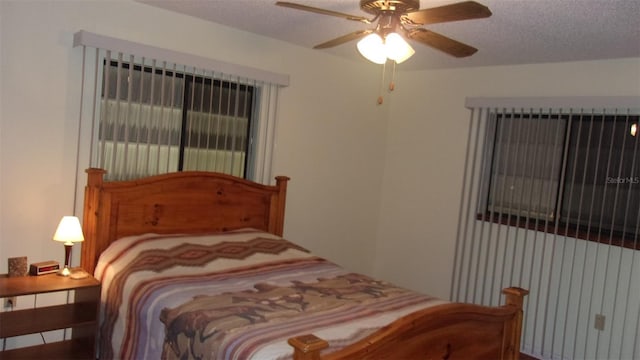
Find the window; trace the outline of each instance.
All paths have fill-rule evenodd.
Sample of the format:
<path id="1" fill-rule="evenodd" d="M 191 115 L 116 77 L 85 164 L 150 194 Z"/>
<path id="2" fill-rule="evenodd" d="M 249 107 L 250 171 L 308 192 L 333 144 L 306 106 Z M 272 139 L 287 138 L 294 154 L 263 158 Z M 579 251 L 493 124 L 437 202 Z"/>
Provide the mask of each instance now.
<path id="1" fill-rule="evenodd" d="M 493 112 L 489 118 L 487 136 L 488 148 L 483 190 L 486 196 L 481 217 L 508 224 L 578 237 L 584 239 L 637 247 L 640 222 L 640 149 L 637 131 L 640 116 L 630 114 L 620 115 L 585 113 L 563 114 Z"/>
<path id="2" fill-rule="evenodd" d="M 254 87 L 248 85 L 195 74 L 151 66 L 144 66 L 112 60 L 104 69 L 102 92 L 102 110 L 99 127 L 99 151 L 109 174 L 120 179 L 132 178 L 171 171 L 194 170 L 218 171 L 241 177 L 246 175 L 252 117 Z"/>
<path id="3" fill-rule="evenodd" d="M 121 39 L 109 37 L 81 30 L 74 34 L 74 47 L 80 47 L 81 65 L 80 121 L 78 149 L 87 148 L 87 152 L 79 152 L 77 160 L 78 176 L 83 176 L 86 166 L 107 169 L 106 180 L 124 180 L 182 170 L 198 170 L 222 172 L 265 184 L 274 183 L 272 170 L 277 131 L 277 110 L 279 89 L 289 85 L 289 75 L 272 72 Z"/>
<path id="4" fill-rule="evenodd" d="M 557 97 L 478 97 L 466 99 L 465 105 L 470 111 L 460 200 L 451 291 L 452 300 L 492 305 L 500 303 L 499 289 L 509 286 L 519 286 L 530 290 L 526 323 L 530 325 L 524 336 L 526 347 L 566 358 L 596 357 L 603 352 L 598 350 L 595 331 L 581 331 L 595 314 L 605 314 L 613 319 L 608 325 L 608 342 L 613 350 L 630 354 L 637 346 L 639 323 L 636 285 L 640 280 L 640 272 L 634 268 L 640 258 L 640 200 L 637 195 L 640 190 L 640 140 L 637 131 L 640 109 L 640 96 L 562 96 Z"/>

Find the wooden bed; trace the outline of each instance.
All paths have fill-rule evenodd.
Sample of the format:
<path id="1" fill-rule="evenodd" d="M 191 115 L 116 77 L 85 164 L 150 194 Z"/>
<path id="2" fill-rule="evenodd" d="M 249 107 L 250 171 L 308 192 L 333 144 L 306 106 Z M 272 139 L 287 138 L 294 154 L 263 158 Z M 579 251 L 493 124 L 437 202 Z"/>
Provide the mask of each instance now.
<path id="1" fill-rule="evenodd" d="M 276 176 L 276 186 L 267 186 L 222 174 L 203 172 L 181 172 L 162 175 L 132 181 L 104 182 L 105 170 L 88 168 L 88 180 L 86 188 L 83 224 L 85 240 L 82 246 L 81 267 L 92 274 L 100 255 L 112 242 L 123 237 L 146 233 L 171 234 L 224 232 L 244 228 L 256 228 L 282 237 L 288 177 Z M 519 355 L 522 320 L 523 297 L 528 294 L 528 290 L 512 287 L 502 290 L 506 297 L 505 305 L 498 307 L 488 307 L 469 304 L 453 303 L 436 306 L 412 313 L 384 327 L 360 341 L 331 354 L 320 355 L 320 351 L 328 346 L 327 342 L 312 335 L 302 335 L 289 339 L 289 343 L 294 349 L 294 359 L 467 359 L 474 358 L 497 359 L 517 359 Z"/>

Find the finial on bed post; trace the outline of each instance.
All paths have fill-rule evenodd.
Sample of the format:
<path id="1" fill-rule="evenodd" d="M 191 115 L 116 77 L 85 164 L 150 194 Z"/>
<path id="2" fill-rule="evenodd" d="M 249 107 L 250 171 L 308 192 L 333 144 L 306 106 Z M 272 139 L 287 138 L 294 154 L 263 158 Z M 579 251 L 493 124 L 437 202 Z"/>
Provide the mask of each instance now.
<path id="1" fill-rule="evenodd" d="M 502 290 L 502 293 L 506 295 L 506 305 L 516 307 L 517 311 L 515 320 L 512 326 L 511 343 L 512 345 L 509 350 L 511 352 L 505 358 L 515 360 L 519 358 L 523 319 L 523 310 L 524 296 L 530 294 L 528 290 L 517 287 L 510 287 Z"/>
<path id="2" fill-rule="evenodd" d="M 294 348 L 293 360 L 320 360 L 320 351 L 328 347 L 329 345 L 327 341 L 323 340 L 312 334 L 304 335 L 288 339 L 288 343 Z"/>
<path id="3" fill-rule="evenodd" d="M 107 171 L 103 169 L 97 168 L 89 168 L 84 171 L 88 174 L 88 177 L 87 186 L 98 186 L 102 185 L 103 181 L 103 177 L 106 173 Z"/>

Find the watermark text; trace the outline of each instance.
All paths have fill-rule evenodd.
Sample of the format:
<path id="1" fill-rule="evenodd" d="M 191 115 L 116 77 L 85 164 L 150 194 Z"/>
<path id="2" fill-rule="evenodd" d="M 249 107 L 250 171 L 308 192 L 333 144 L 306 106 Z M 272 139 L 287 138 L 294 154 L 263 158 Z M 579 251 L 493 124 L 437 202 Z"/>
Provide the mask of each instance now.
<path id="1" fill-rule="evenodd" d="M 606 179 L 606 183 L 609 184 L 640 184 L 640 177 L 607 177 Z"/>

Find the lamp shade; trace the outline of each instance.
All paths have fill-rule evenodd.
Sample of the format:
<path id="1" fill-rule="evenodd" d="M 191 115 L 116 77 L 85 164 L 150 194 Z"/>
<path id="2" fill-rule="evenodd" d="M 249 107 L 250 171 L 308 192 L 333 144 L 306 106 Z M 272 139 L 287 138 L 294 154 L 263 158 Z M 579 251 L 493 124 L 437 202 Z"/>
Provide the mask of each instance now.
<path id="1" fill-rule="evenodd" d="M 386 36 L 385 40 L 385 44 L 386 56 L 390 59 L 394 60 L 398 64 L 403 62 L 411 57 L 415 52 L 415 51 L 399 34 L 395 33 L 391 33 Z"/>
<path id="2" fill-rule="evenodd" d="M 79 242 L 84 241 L 84 238 L 81 225 L 79 219 L 74 216 L 64 216 L 61 220 L 53 236 L 53 240 L 63 242 L 67 245 L 71 245 L 75 242 Z"/>
<path id="3" fill-rule="evenodd" d="M 373 33 L 366 36 L 357 43 L 357 48 L 361 55 L 365 57 L 369 61 L 379 64 L 384 64 L 387 59 L 384 42 L 382 38 L 376 33 Z"/>

